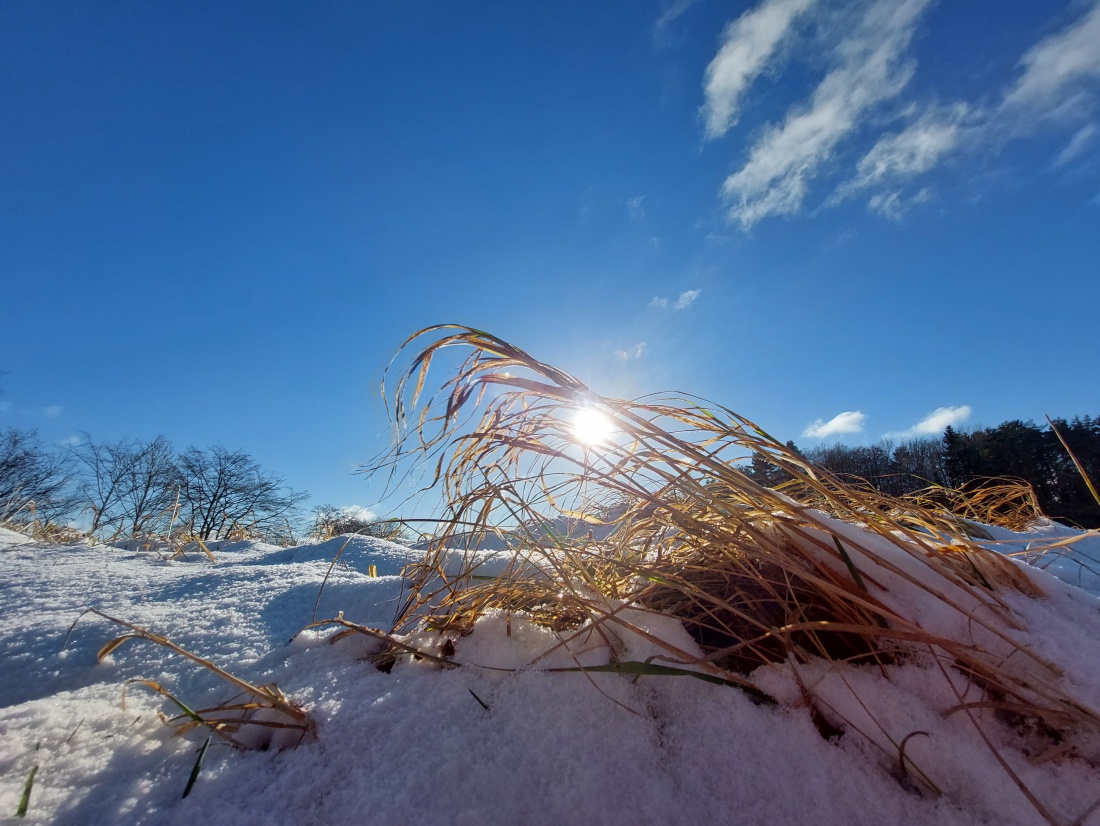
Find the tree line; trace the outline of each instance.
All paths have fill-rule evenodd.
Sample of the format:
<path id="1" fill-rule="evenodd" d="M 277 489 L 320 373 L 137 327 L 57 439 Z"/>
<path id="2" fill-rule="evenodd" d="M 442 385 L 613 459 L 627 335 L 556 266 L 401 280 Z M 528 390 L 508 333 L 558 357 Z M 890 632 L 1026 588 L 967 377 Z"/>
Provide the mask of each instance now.
<path id="1" fill-rule="evenodd" d="M 955 488 L 978 485 L 989 479 L 1017 478 L 1031 484 L 1043 513 L 1064 523 L 1087 528 L 1100 528 L 1100 509 L 1062 439 L 1076 457 L 1088 478 L 1100 484 L 1100 416 L 1053 420 L 1054 427 L 1017 420 L 1007 421 L 995 427 L 962 432 L 948 426 L 941 438 L 922 438 L 893 442 L 888 439 L 872 446 L 821 445 L 800 453 L 814 463 L 842 477 L 859 478 L 883 493 L 899 497 L 932 486 Z M 772 488 L 790 477 L 759 454 L 741 466 L 742 471 L 761 484 Z M 787 446 L 799 450 L 790 441 Z"/>
<path id="2" fill-rule="evenodd" d="M 308 493 L 291 489 L 282 477 L 264 468 L 247 452 L 216 446 L 178 451 L 166 437 L 97 442 L 85 433 L 81 441 L 65 449 L 44 445 L 35 432 L 8 428 L 0 437 L 0 521 L 22 526 L 31 522 L 54 525 L 77 521 L 87 526 L 87 533 L 98 537 L 137 538 L 175 533 L 208 541 L 238 535 L 277 541 L 292 531 Z"/>
<path id="3" fill-rule="evenodd" d="M 358 508 L 341 508 L 326 504 L 315 507 L 307 520 L 302 509 L 310 494 L 291 488 L 281 476 L 262 467 L 250 454 L 218 445 L 206 448 L 190 447 L 179 452 L 164 435 L 148 440 L 97 441 L 85 433 L 79 442 L 64 448 L 43 443 L 34 430 L 8 429 L 0 432 L 0 523 L 20 528 L 35 524 L 57 531 L 75 522 L 81 527 L 70 532 L 86 534 L 105 540 L 172 536 L 207 541 L 228 538 L 260 539 L 280 545 L 295 544 L 303 535 L 319 539 L 349 533 L 399 540 L 404 535 L 397 523 L 381 520 Z"/>
<path id="4" fill-rule="evenodd" d="M 89 533 L 101 538 L 140 538 L 173 534 L 209 540 L 238 536 L 289 544 L 297 531 L 321 538 L 352 531 L 375 536 L 396 536 L 391 526 L 327 504 L 314 509 L 311 522 L 302 527 L 302 507 L 309 494 L 290 488 L 282 477 L 265 469 L 246 452 L 217 446 L 178 451 L 166 437 L 99 442 L 88 436 L 67 449 L 45 445 L 33 431 L 10 428 L 0 433 L 0 523 L 64 525 L 80 519 Z M 872 446 L 821 445 L 803 453 L 806 458 L 840 476 L 862 479 L 883 493 L 899 497 L 931 486 L 958 488 L 991 479 L 1014 478 L 1029 482 L 1044 513 L 1063 522 L 1087 528 L 1100 527 L 1100 509 L 1062 439 L 1076 457 L 1088 478 L 1100 484 L 1100 416 L 1053 420 L 1053 427 L 1017 420 L 966 432 L 947 427 L 942 437 L 880 442 Z M 786 480 L 785 472 L 758 454 L 739 468 L 759 483 L 772 488 Z"/>

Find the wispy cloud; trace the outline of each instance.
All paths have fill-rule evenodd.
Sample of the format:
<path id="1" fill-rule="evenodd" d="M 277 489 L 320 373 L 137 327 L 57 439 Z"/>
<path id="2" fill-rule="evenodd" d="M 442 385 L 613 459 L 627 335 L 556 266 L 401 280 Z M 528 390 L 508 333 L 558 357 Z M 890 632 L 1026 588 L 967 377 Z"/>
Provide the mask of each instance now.
<path id="1" fill-rule="evenodd" d="M 653 27 L 653 39 L 656 46 L 661 48 L 669 44 L 669 28 L 694 5 L 696 0 L 670 0 L 662 5 L 661 11 Z"/>
<path id="2" fill-rule="evenodd" d="M 702 289 L 693 289 L 681 293 L 677 299 L 673 306 L 673 310 L 682 310 L 691 306 L 702 292 Z"/>
<path id="3" fill-rule="evenodd" d="M 859 411 L 846 411 L 835 416 L 827 422 L 821 419 L 817 420 L 803 431 L 802 437 L 820 439 L 835 435 L 861 432 L 867 416 Z"/>
<path id="4" fill-rule="evenodd" d="M 650 307 L 657 309 L 671 309 L 677 311 L 686 309 L 692 305 L 701 293 L 702 289 L 693 289 L 682 292 L 676 299 L 670 299 L 662 297 L 654 297 L 650 303 Z"/>
<path id="5" fill-rule="evenodd" d="M 1068 144 L 1059 154 L 1055 161 L 1055 167 L 1061 167 L 1067 165 L 1081 155 L 1093 141 L 1099 130 L 1095 123 L 1089 123 L 1078 130 Z"/>
<path id="6" fill-rule="evenodd" d="M 832 157 L 839 143 L 856 130 L 869 112 L 882 103 L 898 96 L 912 77 L 914 66 L 905 56 L 921 14 L 931 0 L 877 0 L 871 4 L 853 33 L 841 41 L 833 51 L 836 64 L 818 86 L 809 103 L 791 110 L 783 124 L 767 130 L 752 148 L 748 162 L 726 180 L 721 193 L 729 205 L 729 217 L 746 229 L 767 215 L 796 213 L 801 207 L 811 181 Z"/>
<path id="7" fill-rule="evenodd" d="M 1057 117 L 1070 111 L 1077 92 L 1084 91 L 1083 84 L 1100 76 L 1100 1 L 1094 0 L 1091 9 L 1075 22 L 1033 46 L 1020 61 L 1023 71 L 1017 82 L 1006 91 L 1002 105 L 1002 110 L 1018 112 L 1031 124 L 1035 119 Z"/>
<path id="8" fill-rule="evenodd" d="M 71 435 L 60 441 L 59 445 L 67 447 L 73 447 L 80 444 L 84 441 L 82 437 L 78 435 Z"/>
<path id="9" fill-rule="evenodd" d="M 636 196 L 626 200 L 626 205 L 629 216 L 636 221 L 642 219 L 645 215 L 644 204 L 645 196 Z"/>
<path id="10" fill-rule="evenodd" d="M 43 411 L 46 416 L 52 418 L 56 418 L 60 417 L 64 409 L 62 405 L 51 405 L 46 407 L 45 407 Z"/>
<path id="11" fill-rule="evenodd" d="M 648 346 L 646 342 L 642 341 L 628 348 L 614 351 L 612 355 L 624 360 L 634 360 L 643 357 L 648 352 Z"/>
<path id="12" fill-rule="evenodd" d="M 1036 43 L 1020 60 L 1023 71 L 1017 80 L 1005 89 L 997 106 L 979 106 L 958 102 L 950 106 L 930 106 L 918 112 L 912 123 L 901 132 L 883 136 L 858 164 L 855 176 L 840 186 L 832 199 L 834 203 L 861 190 L 884 186 L 898 186 L 935 168 L 950 156 L 969 150 L 989 149 L 1011 138 L 1021 138 L 1038 130 L 1043 124 L 1057 121 L 1069 124 L 1095 111 L 1095 91 L 1088 86 L 1100 76 L 1100 1 L 1094 0 L 1091 9 L 1060 31 Z M 1091 122 L 1079 128 L 1054 163 L 1055 167 L 1065 166 L 1085 151 L 1098 130 Z M 889 203 L 889 193 L 873 195 L 868 206 L 889 216 L 880 206 Z"/>
<path id="13" fill-rule="evenodd" d="M 946 156 L 955 150 L 967 136 L 967 119 L 973 119 L 973 110 L 967 104 L 957 103 L 951 106 L 929 108 L 903 131 L 884 135 L 859 162 L 854 177 L 839 188 L 837 195 L 841 197 L 861 189 L 906 180 L 932 169 Z"/>
<path id="14" fill-rule="evenodd" d="M 764 70 L 790 32 L 796 20 L 814 5 L 817 0 L 765 0 L 755 9 L 745 13 L 726 27 L 718 53 L 707 67 L 704 86 L 705 100 L 702 112 L 705 123 L 706 136 L 711 139 L 722 136 L 738 122 L 741 99 L 751 84 Z"/>
<path id="15" fill-rule="evenodd" d="M 972 411 L 969 405 L 940 407 L 928 414 L 912 427 L 903 431 L 891 432 L 884 435 L 889 438 L 902 438 L 939 435 L 949 426 L 955 426 L 964 422 L 969 418 Z"/>
<path id="16" fill-rule="evenodd" d="M 899 190 L 888 192 L 878 193 L 870 198 L 868 202 L 868 207 L 871 211 L 876 212 L 893 221 L 899 221 L 912 206 L 925 203 L 933 198 L 934 193 L 931 188 L 925 187 L 912 196 L 906 196 Z"/>
<path id="17" fill-rule="evenodd" d="M 1100 126 L 1100 0 L 1079 1 L 1076 19 L 1033 45 L 1020 57 L 1018 74 L 981 102 L 907 102 L 902 98 L 917 67 L 909 52 L 916 29 L 933 0 L 855 0 L 849 5 L 862 11 L 862 18 L 840 35 L 840 27 L 821 26 L 819 39 L 793 39 L 799 14 L 821 15 L 809 0 L 766 0 L 727 27 L 721 49 L 707 69 L 705 84 L 706 137 L 718 137 L 735 124 L 752 81 L 771 66 L 787 37 L 804 49 L 812 41 L 820 51 L 811 58 L 832 67 L 807 100 L 790 107 L 784 119 L 766 128 L 750 148 L 742 166 L 725 180 L 721 192 L 731 222 L 746 230 L 765 217 L 800 213 L 813 184 L 826 174 L 837 174 L 841 149 L 869 130 L 876 120 L 892 114 L 887 107 L 892 102 L 902 112 L 903 124 L 871 137 L 854 170 L 846 174 L 825 203 L 829 207 L 865 192 L 871 210 L 895 220 L 932 189 L 912 184 L 960 154 L 992 151 L 1009 141 L 1062 130 L 1073 136 L 1053 164 L 1056 169 L 1075 161 L 1094 144 Z"/>

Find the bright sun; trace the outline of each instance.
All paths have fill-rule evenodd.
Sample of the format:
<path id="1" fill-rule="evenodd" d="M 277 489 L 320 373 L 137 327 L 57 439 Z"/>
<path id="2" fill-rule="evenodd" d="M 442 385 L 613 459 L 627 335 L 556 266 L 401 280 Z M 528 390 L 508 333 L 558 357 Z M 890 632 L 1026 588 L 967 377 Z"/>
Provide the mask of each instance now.
<path id="1" fill-rule="evenodd" d="M 574 415 L 572 426 L 573 437 L 585 444 L 593 446 L 598 445 L 608 440 L 615 431 L 615 427 L 611 419 L 597 410 L 590 408 L 581 408 Z"/>

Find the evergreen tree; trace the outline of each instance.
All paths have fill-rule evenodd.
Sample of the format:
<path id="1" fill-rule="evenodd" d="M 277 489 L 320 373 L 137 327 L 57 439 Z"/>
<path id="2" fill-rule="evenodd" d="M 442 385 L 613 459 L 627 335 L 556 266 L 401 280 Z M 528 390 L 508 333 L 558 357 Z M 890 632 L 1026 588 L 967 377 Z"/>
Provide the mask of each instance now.
<path id="1" fill-rule="evenodd" d="M 959 433 L 950 425 L 945 428 L 943 439 L 943 459 L 945 482 L 952 487 L 960 487 L 978 476 L 979 455 L 974 445 L 972 435 Z"/>

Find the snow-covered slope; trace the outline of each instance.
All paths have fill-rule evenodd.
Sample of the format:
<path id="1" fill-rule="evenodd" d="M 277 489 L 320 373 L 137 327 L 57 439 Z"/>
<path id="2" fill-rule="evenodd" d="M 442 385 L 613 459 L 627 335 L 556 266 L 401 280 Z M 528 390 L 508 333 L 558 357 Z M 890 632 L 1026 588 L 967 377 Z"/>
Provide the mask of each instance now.
<path id="1" fill-rule="evenodd" d="M 753 679 L 782 702 L 778 709 L 756 704 L 742 691 L 691 679 L 505 670 L 521 666 L 556 642 L 553 633 L 518 620 L 486 615 L 471 635 L 456 642 L 461 669 L 439 670 L 427 662 L 402 662 L 386 675 L 361 659 L 370 644 L 358 637 L 327 644 L 328 633 L 309 631 L 288 642 L 310 620 L 343 614 L 358 623 L 388 628 L 402 597 L 400 570 L 419 552 L 380 540 L 354 537 L 330 565 L 347 538 L 284 550 L 245 542 L 216 546 L 216 564 L 199 554 L 169 562 L 143 549 L 38 543 L 2 530 L 0 556 L 0 816 L 14 815 L 31 768 L 38 765 L 25 822 L 66 824 L 602 823 L 885 824 L 1037 823 L 1040 818 L 970 727 L 944 712 L 955 704 L 939 674 L 916 663 L 879 668 L 818 665 L 801 671 L 820 695 L 844 704 L 853 685 L 889 711 L 880 721 L 896 743 L 910 733 L 905 755 L 934 773 L 940 797 L 920 793 L 900 775 L 898 759 L 848 734 L 833 742 L 822 737 L 800 699 L 799 685 L 783 666 L 757 670 Z M 122 709 L 120 690 L 128 678 L 151 677 L 194 707 L 221 703 L 234 693 L 213 675 L 146 641 L 131 641 L 97 665 L 96 650 L 124 630 L 94 615 L 84 616 L 62 652 L 65 632 L 82 609 L 91 606 L 146 627 L 256 683 L 272 682 L 311 711 L 318 736 L 293 750 L 245 753 L 212 743 L 191 795 L 181 800 L 203 734 L 174 739 L 157 718 L 162 698 L 133 686 Z M 1011 598 L 1041 654 L 1062 665 L 1085 697 L 1100 695 L 1100 600 L 1080 589 L 1040 576 L 1047 599 Z M 1100 752 L 1100 743 L 1082 742 L 1038 754 L 1006 735 L 1001 745 L 1018 775 L 1068 824 L 1100 798 L 1100 768 L 1073 755 Z M 693 643 L 677 623 L 643 615 L 636 622 L 685 649 Z M 1064 530 L 1045 526 L 1030 536 L 995 534 L 1004 548 L 1019 549 Z M 626 658 L 644 659 L 656 649 L 638 636 L 623 640 Z M 1048 568 L 1090 586 L 1089 574 L 1064 559 Z M 573 647 L 585 665 L 607 660 L 594 642 Z M 572 654 L 561 649 L 539 667 L 575 666 Z"/>

